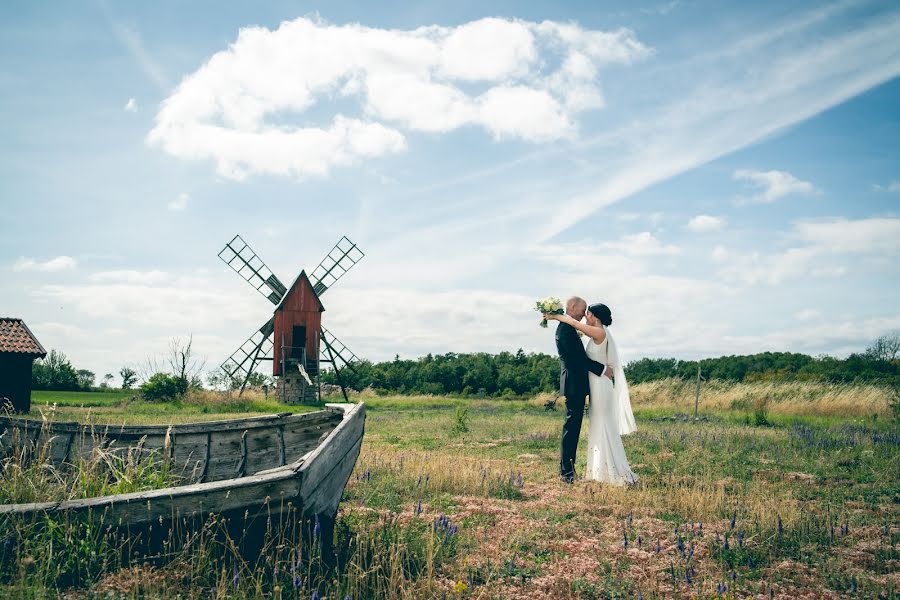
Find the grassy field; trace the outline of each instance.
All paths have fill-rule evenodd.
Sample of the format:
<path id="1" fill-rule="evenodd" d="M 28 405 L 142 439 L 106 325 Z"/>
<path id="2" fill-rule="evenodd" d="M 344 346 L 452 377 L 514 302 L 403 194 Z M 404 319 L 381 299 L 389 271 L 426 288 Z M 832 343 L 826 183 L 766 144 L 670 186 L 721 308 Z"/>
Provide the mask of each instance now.
<path id="1" fill-rule="evenodd" d="M 581 482 L 569 487 L 556 479 L 562 410 L 545 410 L 545 398 L 514 400 L 431 397 L 364 397 L 368 411 L 365 444 L 345 494 L 338 526 L 338 544 L 345 558 L 339 572 L 290 575 L 276 557 L 234 570 L 187 556 L 166 567 L 137 566 L 126 570 L 97 570 L 71 596 L 125 597 L 310 598 L 313 593 L 328 597 L 457 598 L 744 598 L 896 598 L 900 589 L 900 429 L 889 413 L 888 391 L 867 387 L 840 387 L 811 384 L 711 384 L 704 389 L 699 421 L 685 415 L 693 410 L 693 386 L 677 382 L 638 385 L 632 390 L 639 431 L 624 439 L 629 461 L 642 480 L 631 489 Z M 114 422 L 170 422 L 293 409 L 259 397 L 222 399 L 210 393 L 165 407 L 112 395 L 34 393 L 35 414 L 63 420 L 88 418 Z M 7 577 L 7 593 L 41 597 L 44 583 L 19 564 L 17 574 Z"/>

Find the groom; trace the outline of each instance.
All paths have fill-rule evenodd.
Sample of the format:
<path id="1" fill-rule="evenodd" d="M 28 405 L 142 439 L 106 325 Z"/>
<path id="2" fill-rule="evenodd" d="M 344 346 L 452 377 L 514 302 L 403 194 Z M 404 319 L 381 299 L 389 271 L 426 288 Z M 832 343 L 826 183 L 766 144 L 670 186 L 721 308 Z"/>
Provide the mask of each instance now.
<path id="1" fill-rule="evenodd" d="M 585 399 L 589 392 L 588 371 L 598 375 L 611 377 L 610 370 L 606 366 L 587 357 L 583 344 L 575 328 L 566 323 L 560 322 L 555 333 L 556 343 L 561 362 L 560 393 L 566 397 L 566 417 L 562 432 L 561 447 L 560 473 L 563 480 L 568 483 L 573 483 L 575 475 L 574 466 L 578 441 L 584 413 Z M 566 304 L 566 314 L 579 321 L 584 318 L 587 307 L 586 301 L 579 297 L 571 297 Z"/>

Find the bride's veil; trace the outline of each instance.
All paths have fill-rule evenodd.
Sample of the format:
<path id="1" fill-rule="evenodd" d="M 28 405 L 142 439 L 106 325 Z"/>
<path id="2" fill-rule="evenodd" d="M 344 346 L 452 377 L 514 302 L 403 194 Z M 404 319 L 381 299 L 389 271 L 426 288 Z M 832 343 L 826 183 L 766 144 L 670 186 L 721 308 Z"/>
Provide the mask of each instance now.
<path id="1" fill-rule="evenodd" d="M 624 371 L 623 363 L 613 337 L 605 327 L 608 341 L 608 364 L 614 368 L 615 386 L 614 384 L 615 411 L 618 416 L 618 426 L 620 435 L 627 435 L 636 431 L 636 424 L 631 406 L 629 390 Z"/>

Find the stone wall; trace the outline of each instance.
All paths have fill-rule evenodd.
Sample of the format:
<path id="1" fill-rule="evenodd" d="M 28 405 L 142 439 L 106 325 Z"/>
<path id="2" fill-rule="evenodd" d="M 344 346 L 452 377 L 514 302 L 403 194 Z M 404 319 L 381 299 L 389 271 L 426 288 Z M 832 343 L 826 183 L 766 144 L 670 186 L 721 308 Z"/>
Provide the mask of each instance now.
<path id="1" fill-rule="evenodd" d="M 318 402 L 316 384 L 310 386 L 303 377 L 298 374 L 297 376 L 286 376 L 278 377 L 276 383 L 276 396 L 279 401 L 288 404 L 314 404 Z"/>

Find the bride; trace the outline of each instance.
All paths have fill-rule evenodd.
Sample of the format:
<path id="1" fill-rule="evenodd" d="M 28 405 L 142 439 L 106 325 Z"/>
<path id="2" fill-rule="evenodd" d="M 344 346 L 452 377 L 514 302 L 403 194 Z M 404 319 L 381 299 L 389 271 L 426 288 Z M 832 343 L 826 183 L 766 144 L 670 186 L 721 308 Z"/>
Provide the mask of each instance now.
<path id="1" fill-rule="evenodd" d="M 549 319 L 555 319 L 569 324 L 590 338 L 585 349 L 588 357 L 614 369 L 615 384 L 607 377 L 598 376 L 593 373 L 589 374 L 590 392 L 589 413 L 588 454 L 585 478 L 620 485 L 635 483 L 639 478 L 631 469 L 628 463 L 621 437 L 637 430 L 630 403 L 630 397 L 624 371 L 615 342 L 607 328 L 612 322 L 611 311 L 606 305 L 598 303 L 589 306 L 586 315 L 587 323 L 582 323 L 567 315 L 544 315 Z"/>

